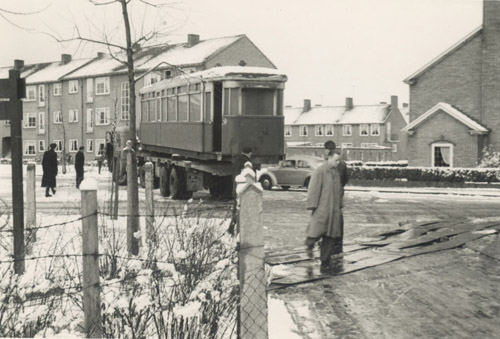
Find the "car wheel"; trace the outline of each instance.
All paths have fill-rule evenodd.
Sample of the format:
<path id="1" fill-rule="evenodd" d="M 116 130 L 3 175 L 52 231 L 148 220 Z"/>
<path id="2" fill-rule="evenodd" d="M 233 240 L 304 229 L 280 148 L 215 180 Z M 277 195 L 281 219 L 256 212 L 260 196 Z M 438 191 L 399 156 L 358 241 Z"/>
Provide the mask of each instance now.
<path id="1" fill-rule="evenodd" d="M 272 186 L 273 186 L 272 181 L 272 179 L 268 176 L 262 176 L 259 180 L 262 186 L 265 190 L 271 190 Z"/>
<path id="2" fill-rule="evenodd" d="M 304 187 L 304 188 L 308 188 L 310 182 L 310 178 L 308 178 L 305 180 Z"/>
<path id="3" fill-rule="evenodd" d="M 159 180 L 160 192 L 163 197 L 168 197 L 170 194 L 169 175 L 169 172 L 166 167 L 161 167 Z"/>

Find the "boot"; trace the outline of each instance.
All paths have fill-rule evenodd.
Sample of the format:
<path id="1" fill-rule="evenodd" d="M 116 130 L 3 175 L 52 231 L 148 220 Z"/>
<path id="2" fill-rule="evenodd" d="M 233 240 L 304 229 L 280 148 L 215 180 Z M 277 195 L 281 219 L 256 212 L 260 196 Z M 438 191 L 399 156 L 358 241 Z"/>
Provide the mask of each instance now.
<path id="1" fill-rule="evenodd" d="M 53 196 L 49 194 L 49 189 L 51 188 L 47 187 L 46 190 L 45 198 L 46 197 L 50 197 Z"/>

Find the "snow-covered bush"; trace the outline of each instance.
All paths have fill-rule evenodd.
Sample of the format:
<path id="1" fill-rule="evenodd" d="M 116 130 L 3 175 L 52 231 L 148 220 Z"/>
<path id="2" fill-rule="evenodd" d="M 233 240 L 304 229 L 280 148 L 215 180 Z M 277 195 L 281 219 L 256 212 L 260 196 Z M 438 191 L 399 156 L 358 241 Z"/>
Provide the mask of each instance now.
<path id="1" fill-rule="evenodd" d="M 500 168 L 500 152 L 495 150 L 493 146 L 492 145 L 488 145 L 483 148 L 483 152 L 482 155 L 481 160 L 478 167 L 487 168 Z"/>

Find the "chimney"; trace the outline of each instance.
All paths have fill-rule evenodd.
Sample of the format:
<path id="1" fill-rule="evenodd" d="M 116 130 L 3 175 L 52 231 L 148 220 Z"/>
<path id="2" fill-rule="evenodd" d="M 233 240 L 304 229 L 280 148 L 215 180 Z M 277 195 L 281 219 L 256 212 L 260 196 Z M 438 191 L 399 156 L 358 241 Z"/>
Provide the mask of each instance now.
<path id="1" fill-rule="evenodd" d="M 21 70 L 24 66 L 24 60 L 21 60 L 18 59 L 14 60 L 14 69 L 17 70 Z"/>
<path id="2" fill-rule="evenodd" d="M 392 95 L 391 98 L 391 104 L 392 108 L 396 108 L 400 107 L 398 105 L 398 96 Z"/>
<path id="3" fill-rule="evenodd" d="M 72 56 L 69 54 L 61 54 L 61 64 L 63 65 L 67 64 L 72 61 Z"/>
<path id="4" fill-rule="evenodd" d="M 346 96 L 345 107 L 346 105 L 346 110 L 348 111 L 353 109 L 353 98 L 347 97 Z"/>
<path id="5" fill-rule="evenodd" d="M 409 107 L 408 103 L 404 103 L 403 102 L 402 107 L 406 108 Z"/>
<path id="6" fill-rule="evenodd" d="M 190 47 L 196 45 L 200 40 L 200 36 L 196 34 L 188 34 L 188 46 Z"/>
<path id="7" fill-rule="evenodd" d="M 307 112 L 310 111 L 311 107 L 311 100 L 309 99 L 304 99 L 304 101 L 303 112 Z"/>

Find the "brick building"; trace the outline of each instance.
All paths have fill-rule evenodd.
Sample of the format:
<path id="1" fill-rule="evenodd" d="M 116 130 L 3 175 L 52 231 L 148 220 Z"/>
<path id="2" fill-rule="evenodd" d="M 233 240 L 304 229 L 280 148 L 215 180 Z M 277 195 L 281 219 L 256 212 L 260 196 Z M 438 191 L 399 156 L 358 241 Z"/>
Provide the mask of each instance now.
<path id="1" fill-rule="evenodd" d="M 50 143 L 56 142 L 58 153 L 64 148 L 70 159 L 77 151 L 79 146 L 85 146 L 87 160 L 91 160 L 104 146 L 107 134 L 111 132 L 115 123 L 117 127 L 128 126 L 130 94 L 126 66 L 110 56 L 99 52 L 95 58 L 72 60 L 71 55 L 63 54 L 60 61 L 30 65 L 25 65 L 20 61 L 16 61 L 15 68 L 21 70 L 21 77 L 26 79 L 27 98 L 23 101 L 23 146 L 24 158 L 39 160 Z M 136 90 L 162 79 L 218 66 L 230 66 L 243 65 L 275 68 L 273 63 L 244 35 L 201 40 L 198 35 L 189 34 L 187 43 L 146 47 L 136 52 L 134 61 L 137 81 Z M 10 155 L 10 133 L 9 122 L 5 121 L 0 127 L 1 149 L 2 158 Z M 10 67 L 0 68 L 0 78 L 7 78 Z M 137 112 L 139 112 L 140 100 L 137 100 Z M 137 114 L 138 121 L 141 114 Z"/>
<path id="2" fill-rule="evenodd" d="M 408 134 L 408 153 L 410 166 L 457 167 L 476 167 L 481 158 L 483 148 L 489 144 L 500 151 L 500 63 L 498 62 L 500 53 L 500 1 L 483 1 L 483 24 L 461 40 L 403 81 L 410 85 L 410 123 L 402 131 Z"/>
<path id="3" fill-rule="evenodd" d="M 346 98 L 346 106 L 311 106 L 311 100 L 304 100 L 304 106 L 296 108 L 292 107 L 285 107 L 284 113 L 285 117 L 285 140 L 287 147 L 287 154 L 306 154 L 319 155 L 323 154 L 323 145 L 328 140 L 334 140 L 338 148 L 343 148 L 344 156 L 349 160 L 378 161 L 394 161 L 406 159 L 406 150 L 405 140 L 401 136 L 400 131 L 407 123 L 402 112 L 407 111 L 407 104 L 400 110 L 397 96 L 391 96 L 391 104 L 383 102 L 376 105 L 354 105 L 352 98 Z"/>

